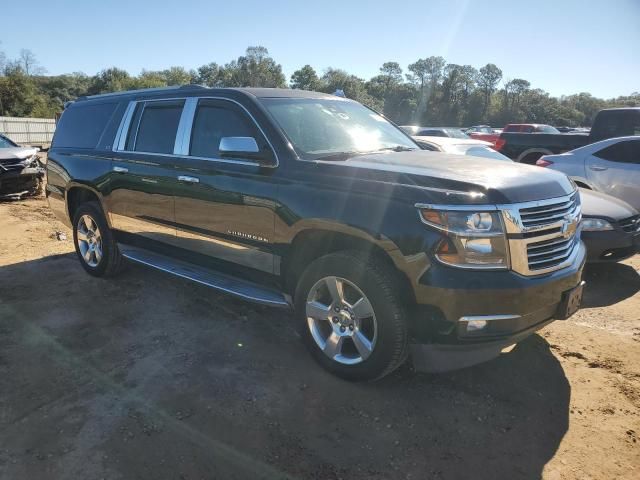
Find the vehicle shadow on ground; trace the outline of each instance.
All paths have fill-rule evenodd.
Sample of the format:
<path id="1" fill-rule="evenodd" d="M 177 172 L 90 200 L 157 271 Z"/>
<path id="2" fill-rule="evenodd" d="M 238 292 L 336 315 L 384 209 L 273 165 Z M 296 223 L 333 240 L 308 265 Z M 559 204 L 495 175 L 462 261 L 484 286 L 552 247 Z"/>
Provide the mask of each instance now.
<path id="1" fill-rule="evenodd" d="M 583 277 L 586 283 L 582 306 L 585 308 L 602 307 L 614 304 L 633 296 L 640 290 L 640 274 L 631 266 L 619 263 L 605 263 L 589 265 L 585 269 Z"/>
<path id="2" fill-rule="evenodd" d="M 545 464 L 552 458 L 567 431 L 571 390 L 562 368 L 544 339 L 536 334 L 499 359 L 472 368 L 441 375 L 415 374 L 408 365 L 376 383 L 348 383 L 326 373 L 311 360 L 293 331 L 291 314 L 243 303 L 194 284 L 146 268 L 132 267 L 115 280 L 94 279 L 84 273 L 73 253 L 0 267 L 0 478 L 320 478 L 324 479 L 449 478 L 540 478 Z"/>

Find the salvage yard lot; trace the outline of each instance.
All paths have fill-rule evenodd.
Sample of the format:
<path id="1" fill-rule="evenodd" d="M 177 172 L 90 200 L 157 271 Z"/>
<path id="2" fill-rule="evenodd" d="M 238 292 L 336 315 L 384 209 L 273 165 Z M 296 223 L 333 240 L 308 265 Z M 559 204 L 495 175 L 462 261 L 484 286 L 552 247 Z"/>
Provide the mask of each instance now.
<path id="1" fill-rule="evenodd" d="M 584 309 L 567 321 L 554 323 L 498 359 L 475 367 L 443 375 L 414 374 L 407 365 L 378 383 L 354 384 L 339 380 L 316 366 L 294 334 L 290 314 L 236 301 L 215 291 L 147 269 L 131 265 L 118 279 L 102 280 L 86 275 L 74 255 L 70 232 L 53 218 L 43 198 L 0 204 L 0 478 L 145 479 L 271 478 L 366 479 L 401 478 L 639 478 L 640 469 L 640 255 L 620 264 L 588 270 Z M 55 231 L 67 233 L 62 241 Z"/>

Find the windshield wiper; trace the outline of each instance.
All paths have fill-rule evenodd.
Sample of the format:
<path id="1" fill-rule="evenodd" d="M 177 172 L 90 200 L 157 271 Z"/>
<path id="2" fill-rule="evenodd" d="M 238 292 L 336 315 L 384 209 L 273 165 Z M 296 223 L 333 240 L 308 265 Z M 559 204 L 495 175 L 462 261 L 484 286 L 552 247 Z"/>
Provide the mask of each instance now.
<path id="1" fill-rule="evenodd" d="M 315 158 L 316 160 L 331 161 L 343 161 L 348 159 L 354 156 L 369 153 L 369 152 L 349 151 L 351 152 L 339 152 Z"/>
<path id="2" fill-rule="evenodd" d="M 386 151 L 400 152 L 409 151 L 413 151 L 420 150 L 417 148 L 412 148 L 400 145 L 392 147 L 386 147 L 381 149 L 369 151 L 355 151 L 339 152 L 316 158 L 316 160 L 331 161 L 343 161 L 355 156 L 365 155 L 385 152 Z"/>
<path id="3" fill-rule="evenodd" d="M 371 153 L 386 151 L 400 152 L 411 151 L 415 151 L 419 149 L 417 148 L 413 148 L 400 145 L 396 145 L 398 146 L 391 147 L 387 147 L 377 150 Z"/>

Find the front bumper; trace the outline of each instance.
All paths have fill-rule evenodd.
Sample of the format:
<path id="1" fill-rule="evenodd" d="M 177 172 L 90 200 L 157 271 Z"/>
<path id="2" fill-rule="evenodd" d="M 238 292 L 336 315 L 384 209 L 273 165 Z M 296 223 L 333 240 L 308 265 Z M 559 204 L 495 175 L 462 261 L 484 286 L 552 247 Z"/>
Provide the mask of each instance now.
<path id="1" fill-rule="evenodd" d="M 44 176 L 44 169 L 40 167 L 25 167 L 20 169 L 12 168 L 6 168 L 0 164 L 0 196 L 5 196 L 25 192 L 30 192 L 38 188 L 40 182 Z"/>
<path id="2" fill-rule="evenodd" d="M 419 308 L 412 329 L 412 355 L 415 368 L 422 371 L 442 371 L 465 367 L 493 358 L 505 347 L 518 342 L 554 320 L 558 308 L 563 298 L 563 294 L 577 286 L 581 281 L 586 255 L 585 247 L 581 244 L 575 261 L 570 267 L 544 275 L 528 277 L 509 271 L 483 271 L 461 270 L 434 263 L 421 278 L 416 293 Z M 464 317 L 489 318 L 484 329 L 468 332 Z"/>
<path id="3" fill-rule="evenodd" d="M 640 232 L 625 232 L 621 229 L 617 229 L 606 231 L 592 231 L 582 232 L 581 236 L 587 248 L 587 263 L 612 262 L 617 262 L 623 260 L 640 252 Z"/>

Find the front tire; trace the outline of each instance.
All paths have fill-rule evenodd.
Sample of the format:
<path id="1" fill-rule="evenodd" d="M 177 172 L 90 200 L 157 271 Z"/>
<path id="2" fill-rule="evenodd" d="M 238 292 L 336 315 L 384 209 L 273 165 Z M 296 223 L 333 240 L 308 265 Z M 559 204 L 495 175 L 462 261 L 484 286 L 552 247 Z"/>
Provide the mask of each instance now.
<path id="1" fill-rule="evenodd" d="M 97 202 L 87 202 L 80 205 L 74 214 L 73 225 L 73 236 L 76 253 L 82 266 L 89 275 L 99 277 L 106 277 L 115 275 L 121 270 L 122 258 L 113 235 L 100 206 Z"/>
<path id="2" fill-rule="evenodd" d="M 295 298 L 296 321 L 304 342 L 316 361 L 328 371 L 346 380 L 375 380 L 389 374 L 406 360 L 408 352 L 408 317 L 406 303 L 402 299 L 394 271 L 382 262 L 356 251 L 345 251 L 325 255 L 309 265 L 302 275 L 296 289 Z"/>

